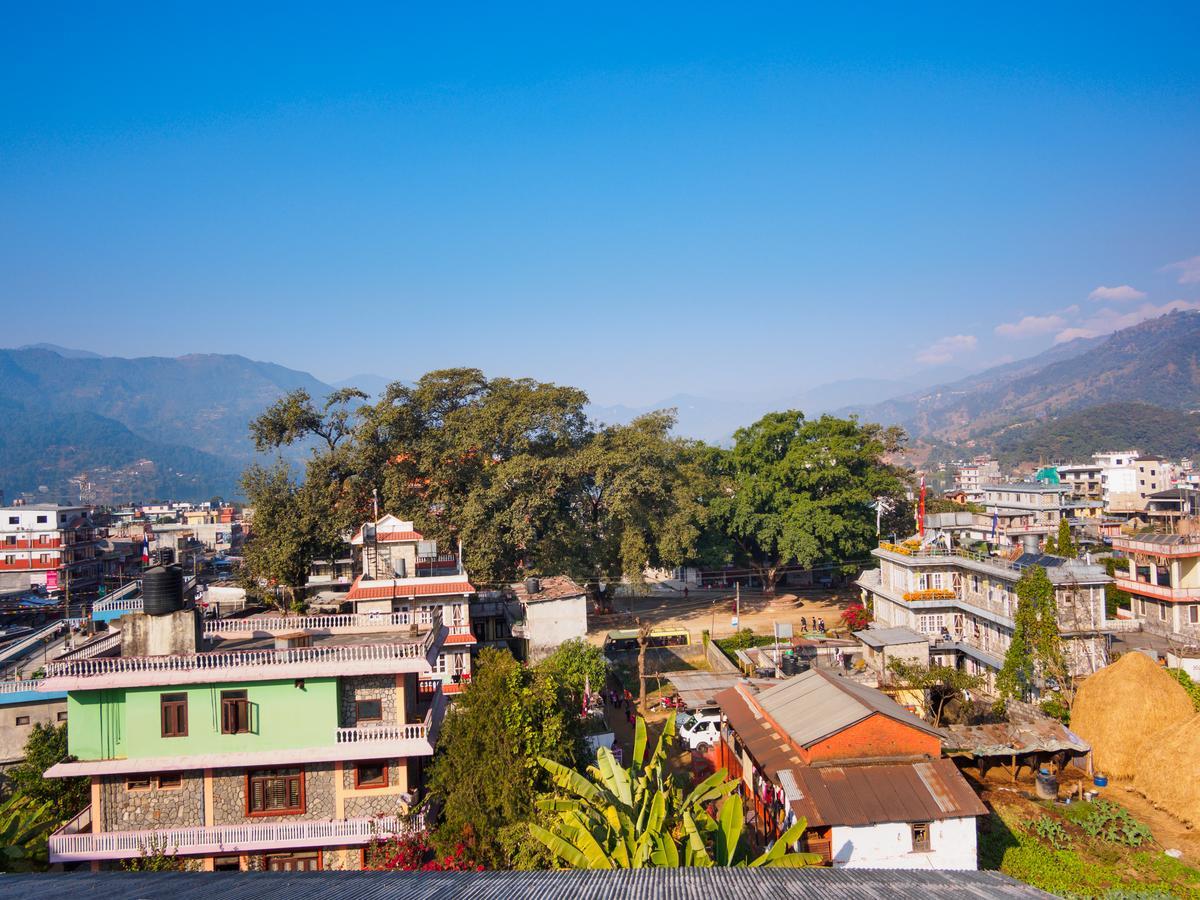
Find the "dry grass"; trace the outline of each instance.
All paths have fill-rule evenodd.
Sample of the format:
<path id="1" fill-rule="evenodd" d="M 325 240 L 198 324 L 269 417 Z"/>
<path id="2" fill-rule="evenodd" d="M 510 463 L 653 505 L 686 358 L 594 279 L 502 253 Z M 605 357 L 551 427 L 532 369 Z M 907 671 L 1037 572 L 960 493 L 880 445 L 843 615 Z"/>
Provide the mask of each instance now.
<path id="1" fill-rule="evenodd" d="M 1142 770 L 1159 766 L 1169 769 L 1177 778 L 1179 771 L 1174 759 L 1156 753 L 1142 753 L 1156 733 L 1188 721 L 1194 714 L 1191 701 L 1183 687 L 1144 654 L 1131 652 L 1088 678 L 1080 685 L 1072 711 L 1071 728 L 1092 745 L 1096 769 L 1114 778 L 1129 779 Z"/>
<path id="2" fill-rule="evenodd" d="M 1158 808 L 1170 813 L 1186 824 L 1194 826 L 1200 824 L 1200 713 L 1182 722 L 1154 733 L 1147 740 L 1145 746 L 1147 751 L 1139 763 L 1133 784 L 1134 788 Z"/>

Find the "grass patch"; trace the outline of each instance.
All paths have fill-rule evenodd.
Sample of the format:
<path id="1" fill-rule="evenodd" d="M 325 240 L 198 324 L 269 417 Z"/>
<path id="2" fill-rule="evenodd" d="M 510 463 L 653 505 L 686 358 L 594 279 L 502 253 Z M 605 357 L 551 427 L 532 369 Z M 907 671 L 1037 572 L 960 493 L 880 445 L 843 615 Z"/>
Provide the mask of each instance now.
<path id="1" fill-rule="evenodd" d="M 998 801 L 981 829 L 979 851 L 981 868 L 998 870 L 1050 893 L 1069 898 L 1130 898 L 1171 897 L 1200 900 L 1200 870 L 1174 859 L 1145 843 L 1139 849 L 1105 838 L 1105 831 L 1092 835 L 1081 826 L 1093 821 L 1097 814 L 1093 804 L 1073 804 L 1065 808 L 1047 804 L 1009 805 Z M 1113 804 L 1119 815 L 1129 816 L 1122 808 Z"/>

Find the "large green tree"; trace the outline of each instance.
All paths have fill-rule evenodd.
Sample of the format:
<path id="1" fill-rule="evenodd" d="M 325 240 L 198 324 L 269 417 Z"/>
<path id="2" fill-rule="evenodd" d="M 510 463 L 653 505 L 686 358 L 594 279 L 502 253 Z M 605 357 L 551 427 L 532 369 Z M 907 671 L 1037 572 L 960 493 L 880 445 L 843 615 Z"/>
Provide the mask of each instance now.
<path id="1" fill-rule="evenodd" d="M 449 854 L 461 842 L 471 859 L 490 868 L 510 868 L 528 849 L 528 823 L 536 817 L 534 797 L 549 786 L 548 777 L 537 761 L 542 756 L 570 766 L 578 763 L 583 749 L 579 699 L 572 687 L 571 666 L 552 664 L 542 671 L 526 668 L 506 652 L 486 648 L 481 652 L 471 683 L 447 715 L 429 777 L 429 791 L 442 807 L 441 821 L 431 837 L 440 855 Z"/>
<path id="2" fill-rule="evenodd" d="M 1060 679 L 1068 671 L 1058 627 L 1055 589 L 1042 566 L 1031 566 L 1024 571 L 1016 586 L 1018 599 L 1013 637 L 996 681 L 996 688 L 1002 702 L 1013 698 L 1024 699 L 1037 688 L 1043 687 L 1047 673 Z"/>
<path id="3" fill-rule="evenodd" d="M 726 457 L 727 491 L 718 494 L 711 503 L 714 520 L 738 549 L 740 558 L 759 575 L 765 590 L 772 592 L 786 565 L 810 567 L 820 562 L 847 564 L 865 559 L 876 538 L 876 520 L 871 504 L 876 497 L 899 498 L 906 486 L 901 472 L 886 461 L 887 454 L 900 448 L 904 438 L 902 430 L 827 416 L 808 421 L 800 411 L 769 413 L 754 424 L 735 433 L 735 444 Z"/>
<path id="4" fill-rule="evenodd" d="M 670 436 L 674 415 L 665 411 L 644 416 L 627 425 L 596 427 L 585 415 L 586 395 L 577 389 L 523 379 L 488 379 L 476 368 L 432 371 L 412 385 L 392 384 L 379 402 L 352 407 L 363 395 L 348 389 L 318 407 L 302 390 L 284 397 L 250 426 L 259 449 L 276 449 L 295 444 L 312 448 L 303 485 L 291 502 L 316 511 L 327 532 L 348 531 L 366 518 L 377 495 L 384 509 L 413 520 L 420 532 L 450 547 L 463 543 L 468 569 L 483 583 L 504 582 L 529 572 L 566 573 L 591 583 L 639 575 L 646 564 L 676 565 L 700 555 L 708 501 L 714 489 L 711 450 Z M 257 534 L 266 535 L 270 527 L 262 523 Z M 295 543 L 285 535 L 279 543 Z"/>

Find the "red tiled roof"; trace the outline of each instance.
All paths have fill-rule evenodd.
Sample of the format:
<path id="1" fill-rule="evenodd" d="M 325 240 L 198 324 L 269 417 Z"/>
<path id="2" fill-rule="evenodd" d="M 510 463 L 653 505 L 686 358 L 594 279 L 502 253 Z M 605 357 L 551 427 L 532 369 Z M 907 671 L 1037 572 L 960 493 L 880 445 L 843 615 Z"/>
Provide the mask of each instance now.
<path id="1" fill-rule="evenodd" d="M 476 643 L 476 638 L 471 634 L 453 634 L 446 637 L 443 643 L 446 644 L 472 644 Z"/>
<path id="2" fill-rule="evenodd" d="M 360 587 L 361 575 L 354 583 L 347 595 L 347 600 L 389 599 L 422 596 L 458 595 L 475 593 L 475 588 L 467 581 L 448 583 L 420 584 L 399 584 L 385 583 L 378 586 Z"/>
<path id="3" fill-rule="evenodd" d="M 453 695 L 460 694 L 465 688 L 464 684 L 452 683 L 447 683 L 442 685 L 442 693 L 445 695 Z"/>
<path id="4" fill-rule="evenodd" d="M 422 534 L 416 531 L 381 531 L 376 533 L 376 543 L 384 543 L 410 541 L 418 541 L 423 540 Z M 360 528 L 354 535 L 351 540 L 352 543 L 361 543 L 363 539 L 362 529 Z"/>

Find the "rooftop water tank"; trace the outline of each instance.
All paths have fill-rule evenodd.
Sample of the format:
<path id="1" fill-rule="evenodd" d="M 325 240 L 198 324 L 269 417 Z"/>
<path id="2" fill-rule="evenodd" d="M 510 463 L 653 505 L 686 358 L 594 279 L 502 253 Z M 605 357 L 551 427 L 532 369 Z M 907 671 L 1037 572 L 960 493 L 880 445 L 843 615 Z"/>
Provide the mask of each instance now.
<path id="1" fill-rule="evenodd" d="M 153 616 L 166 615 L 183 608 L 183 578 L 181 569 L 178 565 L 152 567 L 144 571 L 142 578 L 142 589 L 145 613 Z"/>

